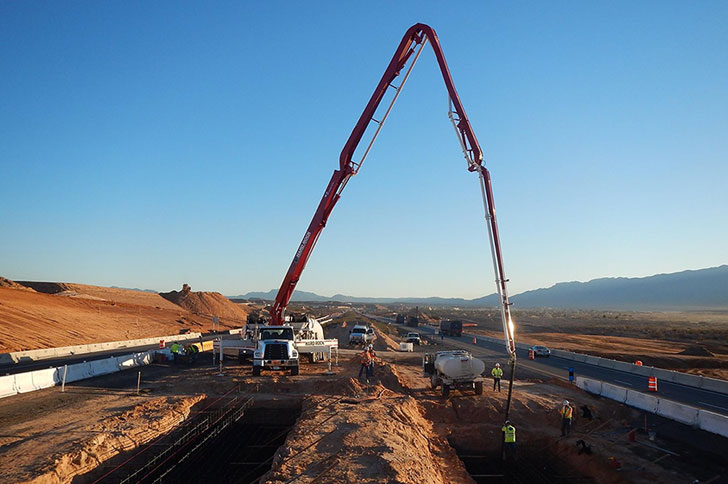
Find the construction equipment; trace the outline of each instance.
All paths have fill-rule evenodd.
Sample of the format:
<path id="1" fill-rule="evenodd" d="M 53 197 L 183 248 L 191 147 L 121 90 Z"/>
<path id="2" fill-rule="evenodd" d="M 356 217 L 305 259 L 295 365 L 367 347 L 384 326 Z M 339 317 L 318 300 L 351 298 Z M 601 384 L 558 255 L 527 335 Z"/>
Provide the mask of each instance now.
<path id="1" fill-rule="evenodd" d="M 483 154 L 456 90 L 435 31 L 427 25 L 418 23 L 407 30 L 340 154 L 339 168 L 335 170 L 326 188 L 322 198 L 287 271 L 270 312 L 272 325 L 285 325 L 285 310 L 317 241 L 344 189 L 350 178 L 359 172 L 425 45 L 430 42 L 441 72 L 449 98 L 448 116 L 455 130 L 469 171 L 478 174 L 501 312 L 506 348 L 512 364 L 511 379 L 506 414 L 507 419 L 510 406 L 513 377 L 515 372 L 516 350 L 514 339 L 514 327 L 511 316 L 506 279 L 495 212 L 494 200 L 489 172 L 483 164 Z M 353 160 L 356 150 L 370 125 L 374 131 L 357 161 Z M 386 94 L 391 94 L 392 98 L 387 107 L 377 115 L 377 111 Z M 395 80 L 402 75 L 399 85 L 394 84 Z"/>
<path id="2" fill-rule="evenodd" d="M 474 389 L 477 395 L 481 395 L 483 391 L 483 383 L 485 379 L 482 375 L 485 370 L 485 365 L 483 361 L 474 357 L 466 350 L 452 350 L 433 353 L 428 353 L 423 356 L 423 375 L 430 378 L 432 390 L 441 385 L 443 397 L 447 398 L 452 389 L 465 388 Z"/>
<path id="3" fill-rule="evenodd" d="M 458 320 L 442 320 L 440 324 L 440 332 L 442 335 L 460 337 L 462 334 L 462 321 Z"/>

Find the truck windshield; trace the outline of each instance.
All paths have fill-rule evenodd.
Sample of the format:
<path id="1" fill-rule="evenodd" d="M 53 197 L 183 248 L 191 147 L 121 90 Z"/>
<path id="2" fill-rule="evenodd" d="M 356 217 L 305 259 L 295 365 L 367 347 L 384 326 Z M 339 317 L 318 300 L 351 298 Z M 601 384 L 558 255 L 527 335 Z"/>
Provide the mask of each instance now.
<path id="1" fill-rule="evenodd" d="M 287 327 L 282 327 L 280 328 L 266 328 L 261 330 L 260 339 L 263 340 L 277 339 L 294 340 L 293 328 Z"/>

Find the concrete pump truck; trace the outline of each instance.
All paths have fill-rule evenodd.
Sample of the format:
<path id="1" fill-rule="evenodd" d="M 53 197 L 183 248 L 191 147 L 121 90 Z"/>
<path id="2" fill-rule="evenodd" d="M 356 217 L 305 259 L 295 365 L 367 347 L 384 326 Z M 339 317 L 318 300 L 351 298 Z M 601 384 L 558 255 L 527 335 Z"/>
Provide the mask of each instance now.
<path id="1" fill-rule="evenodd" d="M 286 320 L 285 310 L 317 241 L 344 189 L 350 178 L 359 172 L 425 45 L 429 43 L 433 50 L 443 78 L 449 99 L 448 116 L 454 128 L 469 171 L 477 174 L 483 203 L 503 327 L 506 350 L 511 362 L 511 387 L 515 371 L 516 351 L 507 285 L 502 255 L 490 175 L 483 162 L 483 154 L 456 90 L 437 35 L 430 26 L 418 23 L 407 30 L 340 154 L 338 167 L 333 174 L 284 278 L 270 312 L 269 327 L 285 326 L 290 322 Z M 354 160 L 355 153 L 369 127 L 374 128 L 372 136 L 366 143 L 357 161 Z M 267 364 L 262 350 L 253 362 L 260 361 L 260 365 Z M 383 110 L 378 110 L 386 95 L 392 98 Z M 309 317 L 302 327 L 316 326 Z M 510 407 L 511 393 L 509 389 L 506 418 Z M 329 340 L 321 340 L 322 347 Z"/>

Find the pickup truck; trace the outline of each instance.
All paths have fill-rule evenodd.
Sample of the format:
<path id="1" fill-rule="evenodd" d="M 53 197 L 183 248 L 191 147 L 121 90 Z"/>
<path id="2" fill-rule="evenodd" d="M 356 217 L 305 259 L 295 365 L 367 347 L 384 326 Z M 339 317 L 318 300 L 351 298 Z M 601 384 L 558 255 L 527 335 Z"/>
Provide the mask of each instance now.
<path id="1" fill-rule="evenodd" d="M 407 333 L 405 341 L 408 343 L 412 343 L 416 345 L 420 345 L 421 343 L 421 338 L 419 334 L 415 332 L 410 332 L 408 333 Z"/>
<path id="2" fill-rule="evenodd" d="M 367 326 L 363 325 L 355 325 L 352 329 L 349 334 L 349 345 L 366 345 L 372 343 L 374 338 L 374 333 L 373 329 Z"/>

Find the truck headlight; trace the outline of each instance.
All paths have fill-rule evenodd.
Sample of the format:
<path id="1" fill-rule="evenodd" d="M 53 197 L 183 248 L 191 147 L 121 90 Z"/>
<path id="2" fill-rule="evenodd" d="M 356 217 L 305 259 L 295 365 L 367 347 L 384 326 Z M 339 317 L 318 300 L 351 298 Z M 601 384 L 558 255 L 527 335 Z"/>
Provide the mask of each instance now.
<path id="1" fill-rule="evenodd" d="M 259 358 L 262 356 L 262 352 L 260 351 L 255 351 L 254 353 L 254 357 Z"/>
<path id="2" fill-rule="evenodd" d="M 292 349 L 292 356 L 295 357 L 293 358 L 298 357 L 298 351 L 294 349 L 293 351 Z"/>

